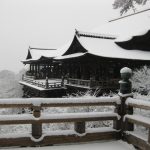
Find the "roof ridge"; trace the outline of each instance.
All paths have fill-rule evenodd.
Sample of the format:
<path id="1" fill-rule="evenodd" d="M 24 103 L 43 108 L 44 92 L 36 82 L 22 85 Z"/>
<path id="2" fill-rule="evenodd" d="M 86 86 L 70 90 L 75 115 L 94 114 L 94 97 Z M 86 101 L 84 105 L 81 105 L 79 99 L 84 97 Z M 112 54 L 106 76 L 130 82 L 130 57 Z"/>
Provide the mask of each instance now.
<path id="1" fill-rule="evenodd" d="M 107 21 L 110 22 L 116 21 L 122 19 L 123 19 L 127 17 L 128 17 L 139 14 L 140 13 L 142 13 L 150 10 L 150 8 L 140 11 L 138 11 L 138 12 L 127 15 L 114 19 Z"/>
<path id="2" fill-rule="evenodd" d="M 52 49 L 40 48 L 33 48 L 32 46 L 32 48 L 29 46 L 30 51 L 31 49 L 40 50 L 56 50 L 58 49 L 53 49 L 52 47 Z"/>
<path id="3" fill-rule="evenodd" d="M 115 39 L 118 37 L 114 35 L 102 34 L 97 33 L 87 32 L 75 30 L 75 34 L 79 37 L 81 36 L 86 37 L 97 38 L 110 39 Z"/>

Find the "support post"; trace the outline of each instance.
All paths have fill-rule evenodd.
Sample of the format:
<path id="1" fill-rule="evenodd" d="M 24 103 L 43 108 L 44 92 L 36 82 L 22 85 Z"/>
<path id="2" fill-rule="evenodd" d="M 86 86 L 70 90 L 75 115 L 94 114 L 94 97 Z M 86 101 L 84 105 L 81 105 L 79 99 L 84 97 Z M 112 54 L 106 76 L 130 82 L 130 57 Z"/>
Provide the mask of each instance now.
<path id="1" fill-rule="evenodd" d="M 31 74 L 32 67 L 30 63 L 30 71 L 29 71 Z"/>
<path id="2" fill-rule="evenodd" d="M 61 84 L 62 88 L 64 85 L 64 76 L 62 75 L 61 79 L 62 77 Z"/>
<path id="3" fill-rule="evenodd" d="M 32 136 L 37 139 L 41 137 L 42 135 L 42 123 L 33 123 L 32 126 Z M 39 118 L 41 114 L 40 110 L 41 112 L 41 107 L 37 106 L 34 106 L 33 109 L 33 116 L 37 118 Z"/>
<path id="4" fill-rule="evenodd" d="M 85 122 L 75 122 L 74 125 L 74 129 L 76 132 L 80 134 L 85 133 Z"/>
<path id="5" fill-rule="evenodd" d="M 129 107 L 127 108 L 125 104 L 126 100 L 128 97 L 132 97 L 132 85 L 130 79 L 132 74 L 132 70 L 129 68 L 125 67 L 121 69 L 121 72 L 120 70 L 122 80 L 119 81 L 120 86 L 120 90 L 119 94 L 121 101 L 120 111 L 119 115 L 121 116 L 120 122 L 121 120 L 120 126 L 121 132 L 121 136 L 123 140 L 123 135 L 125 130 L 128 130 L 133 131 L 133 124 L 129 123 L 131 124 L 126 124 L 124 121 L 124 116 L 128 113 L 133 114 L 133 108 L 129 108 Z"/>
<path id="6" fill-rule="evenodd" d="M 48 77 L 46 77 L 45 86 L 46 90 L 47 89 L 49 88 L 48 81 Z"/>
<path id="7" fill-rule="evenodd" d="M 94 78 L 90 77 L 90 82 L 89 85 L 91 89 L 93 86 L 93 79 Z"/>

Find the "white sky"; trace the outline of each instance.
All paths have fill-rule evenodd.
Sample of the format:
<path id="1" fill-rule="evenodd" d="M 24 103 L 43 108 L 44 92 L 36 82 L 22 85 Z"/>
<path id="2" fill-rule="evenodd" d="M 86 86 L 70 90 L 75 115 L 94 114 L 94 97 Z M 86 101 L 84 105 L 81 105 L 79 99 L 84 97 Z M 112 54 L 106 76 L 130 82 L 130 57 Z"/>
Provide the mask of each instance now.
<path id="1" fill-rule="evenodd" d="M 120 15 L 117 10 L 113 10 L 112 6 L 113 0 L 0 0 L 0 70 L 6 69 L 11 70 L 17 72 L 24 66 L 20 61 L 25 59 L 29 45 L 32 47 L 51 48 L 57 48 L 65 44 L 68 40 L 72 39 L 74 32 L 75 28 L 81 30 L 85 31 L 89 31 L 92 29 L 101 25 L 108 20 L 115 17 Z"/>

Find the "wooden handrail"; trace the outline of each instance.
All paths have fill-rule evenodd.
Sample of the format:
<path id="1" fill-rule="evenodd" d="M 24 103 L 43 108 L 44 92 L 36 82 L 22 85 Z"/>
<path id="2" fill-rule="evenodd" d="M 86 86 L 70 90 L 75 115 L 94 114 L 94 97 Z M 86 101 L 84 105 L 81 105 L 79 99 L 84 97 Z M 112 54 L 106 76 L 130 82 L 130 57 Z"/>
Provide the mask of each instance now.
<path id="1" fill-rule="evenodd" d="M 62 98 L 42 98 L 20 99 L 0 99 L 0 108 L 29 107 L 33 109 L 33 114 L 27 114 L 5 115 L 0 115 L 0 125 L 21 124 L 32 124 L 32 137 L 38 139 L 39 142 L 35 142 L 30 139 L 27 143 L 25 142 L 28 146 L 39 144 L 41 142 L 40 138 L 42 135 L 42 124 L 45 123 L 55 123 L 74 122 L 75 132 L 78 134 L 84 134 L 85 139 L 90 138 L 88 139 L 93 140 L 104 139 L 116 138 L 119 132 L 115 132 L 115 130 L 111 131 L 105 131 L 101 133 L 96 132 L 88 134 L 84 133 L 86 132 L 85 127 L 85 122 L 90 121 L 102 121 L 109 120 L 116 121 L 119 119 L 119 115 L 117 113 L 107 112 L 97 112 L 75 113 L 71 113 L 47 114 L 41 113 L 41 110 L 45 108 L 46 107 L 59 107 L 90 106 L 105 106 L 103 105 L 110 106 L 116 106 L 120 105 L 120 100 L 118 96 L 116 97 L 110 97 L 92 98 L 94 99 L 88 98 L 69 98 L 69 104 L 68 102 L 68 98 L 64 99 Z M 66 135 L 65 139 L 69 142 L 73 142 L 82 140 L 82 138 L 77 139 L 77 135 L 71 138 L 73 139 L 69 141 L 70 137 Z M 2 138 L 0 138 L 1 144 L 0 142 L 0 146 L 7 146 L 9 145 L 4 142 L 6 141 L 10 141 L 9 137 L 6 138 L 8 139 Z M 22 143 L 16 142 L 22 140 L 20 139 L 13 138 L 17 141 L 11 142 L 10 146 L 11 145 L 22 145 Z M 47 137 L 50 138 L 59 139 L 62 135 L 57 135 L 57 137 L 51 136 Z M 48 144 L 47 143 L 47 142 L 46 138 L 42 139 L 42 143 Z M 65 142 L 62 137 L 62 140 L 58 140 L 57 144 L 58 143 L 62 143 L 62 141 Z M 27 140 L 25 137 L 22 139 Z M 101 138 L 96 138 L 99 137 Z M 52 141 L 54 140 L 49 140 Z"/>

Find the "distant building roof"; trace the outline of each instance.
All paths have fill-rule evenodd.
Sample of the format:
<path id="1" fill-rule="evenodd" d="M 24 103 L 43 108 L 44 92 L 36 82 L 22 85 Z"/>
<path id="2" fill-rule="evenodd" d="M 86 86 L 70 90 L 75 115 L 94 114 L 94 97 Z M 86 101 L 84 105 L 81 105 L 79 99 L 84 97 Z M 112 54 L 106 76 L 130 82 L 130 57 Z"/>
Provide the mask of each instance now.
<path id="1" fill-rule="evenodd" d="M 58 52 L 57 51 L 56 49 L 52 49 L 38 48 L 33 48 L 29 47 L 28 52 L 26 59 L 26 60 L 21 61 L 25 63 L 39 60 L 43 58 L 52 58 L 56 57 Z"/>

